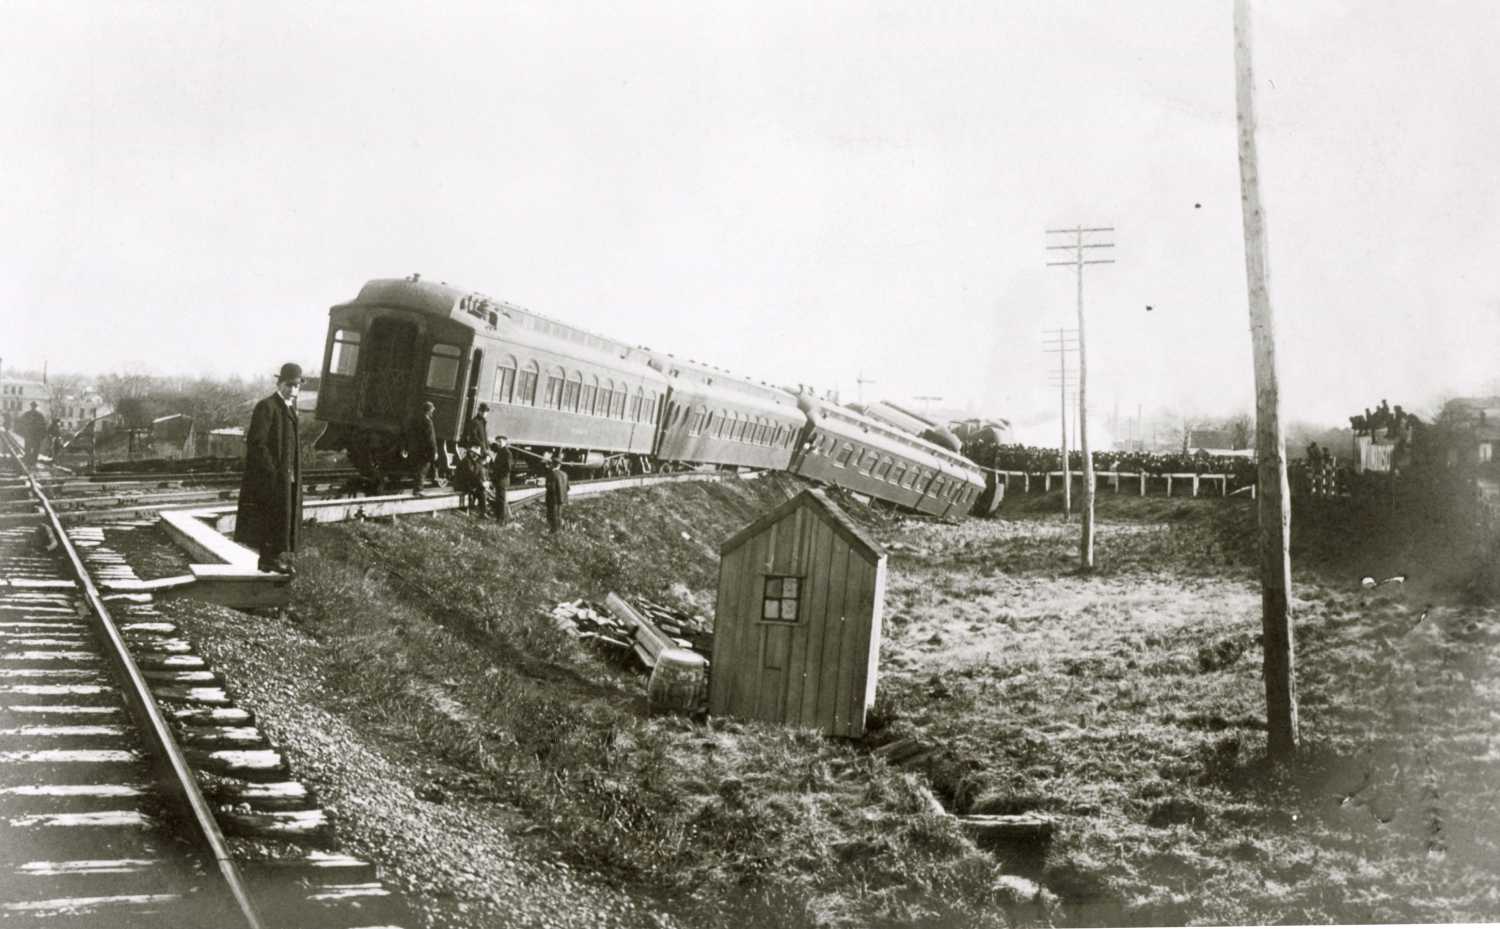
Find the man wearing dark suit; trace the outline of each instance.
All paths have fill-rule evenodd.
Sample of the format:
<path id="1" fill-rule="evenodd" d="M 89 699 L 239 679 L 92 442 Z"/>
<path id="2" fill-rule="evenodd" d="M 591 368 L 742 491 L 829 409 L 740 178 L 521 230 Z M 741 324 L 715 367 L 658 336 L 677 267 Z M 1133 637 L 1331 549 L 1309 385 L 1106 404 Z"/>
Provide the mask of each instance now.
<path id="1" fill-rule="evenodd" d="M 276 392 L 255 404 L 246 438 L 246 458 L 239 498 L 234 536 L 235 540 L 258 551 L 258 570 L 290 574 L 295 572 L 285 559 L 285 553 L 295 552 L 302 507 L 299 436 L 296 401 L 302 380 L 302 370 L 297 364 L 286 363 L 278 374 Z"/>
<path id="2" fill-rule="evenodd" d="M 38 402 L 32 401 L 28 411 L 19 418 L 18 429 L 24 441 L 24 454 L 27 467 L 34 467 L 47 433 L 47 419 L 38 409 Z"/>
<path id="3" fill-rule="evenodd" d="M 438 446 L 432 417 L 436 406 L 430 401 L 425 401 L 420 416 L 413 421 L 408 436 L 408 452 L 413 470 L 413 481 L 412 492 L 414 496 L 423 496 L 422 489 L 435 462 L 438 454 Z"/>
<path id="4" fill-rule="evenodd" d="M 560 465 L 560 461 L 555 456 L 549 455 L 547 459 L 547 469 L 545 479 L 545 503 L 549 527 L 554 534 L 560 531 L 563 524 L 562 511 L 567 502 L 568 494 L 568 478 Z"/>
<path id="5" fill-rule="evenodd" d="M 489 444 L 487 417 L 489 410 L 488 404 L 482 403 L 478 406 L 476 414 L 466 423 L 463 439 L 463 444 L 482 455 Z"/>
<path id="6" fill-rule="evenodd" d="M 508 446 L 508 438 L 501 434 L 489 447 L 493 455 L 489 465 L 491 482 L 494 488 L 494 516 L 504 526 L 509 520 L 508 497 L 512 466 L 512 453 Z"/>

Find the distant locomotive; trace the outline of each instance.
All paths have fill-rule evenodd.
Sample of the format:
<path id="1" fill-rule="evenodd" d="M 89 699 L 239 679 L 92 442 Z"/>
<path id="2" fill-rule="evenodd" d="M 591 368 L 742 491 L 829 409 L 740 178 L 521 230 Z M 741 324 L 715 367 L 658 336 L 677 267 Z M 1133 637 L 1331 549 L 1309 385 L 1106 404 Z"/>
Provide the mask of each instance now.
<path id="1" fill-rule="evenodd" d="M 517 306 L 414 277 L 370 281 L 353 301 L 331 307 L 316 416 L 329 425 L 318 446 L 345 450 L 360 472 L 374 476 L 400 467 L 405 427 L 430 400 L 439 441 L 452 448 L 481 402 L 488 403 L 490 435 L 507 434 L 512 444 L 535 455 L 552 452 L 571 465 L 612 474 L 704 465 L 785 470 L 927 513 L 949 515 L 966 513 L 985 486 L 981 470 L 948 450 L 842 408 L 582 330 Z"/>

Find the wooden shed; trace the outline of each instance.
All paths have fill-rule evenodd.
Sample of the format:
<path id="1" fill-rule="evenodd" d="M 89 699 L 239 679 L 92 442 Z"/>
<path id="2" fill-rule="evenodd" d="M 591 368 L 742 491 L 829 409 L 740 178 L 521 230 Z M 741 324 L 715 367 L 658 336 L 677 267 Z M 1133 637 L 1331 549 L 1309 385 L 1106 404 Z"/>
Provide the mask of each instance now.
<path id="1" fill-rule="evenodd" d="M 710 689 L 710 713 L 819 728 L 828 735 L 859 737 L 876 690 L 886 559 L 884 551 L 820 490 L 805 490 L 739 531 L 722 545 Z"/>

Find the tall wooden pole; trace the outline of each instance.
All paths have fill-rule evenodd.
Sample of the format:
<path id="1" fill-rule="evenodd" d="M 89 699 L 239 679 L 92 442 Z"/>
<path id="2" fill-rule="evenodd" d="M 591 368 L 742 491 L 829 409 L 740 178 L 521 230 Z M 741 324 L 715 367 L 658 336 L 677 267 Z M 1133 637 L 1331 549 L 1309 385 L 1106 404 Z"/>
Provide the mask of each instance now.
<path id="1" fill-rule="evenodd" d="M 1092 571 L 1094 564 L 1094 523 L 1095 481 L 1087 430 L 1087 369 L 1083 293 L 1084 247 L 1083 231 L 1080 226 L 1076 233 L 1076 261 L 1079 370 L 1077 422 L 1080 452 L 1083 460 L 1084 495 L 1082 517 L 1082 529 L 1079 548 L 1080 566 L 1084 571 Z"/>
<path id="2" fill-rule="evenodd" d="M 1250 23 L 1248 0 L 1234 0 L 1234 24 L 1238 143 L 1250 325 L 1253 345 L 1257 411 L 1256 447 L 1260 496 L 1258 506 L 1264 652 L 1263 673 L 1266 688 L 1269 756 L 1274 761 L 1283 761 L 1295 754 L 1298 738 L 1294 669 L 1294 649 L 1289 608 L 1290 576 L 1289 546 L 1290 509 L 1283 434 L 1280 425 L 1273 322 L 1270 300 L 1265 217 L 1259 194 Z"/>
<path id="3" fill-rule="evenodd" d="M 1061 436 L 1060 447 L 1064 511 L 1065 517 L 1071 516 L 1071 477 L 1069 456 L 1068 425 L 1067 411 L 1068 407 L 1066 387 L 1067 382 L 1066 355 L 1066 347 L 1059 354 L 1059 388 Z M 1059 334 L 1059 341 L 1065 345 L 1061 328 Z"/>

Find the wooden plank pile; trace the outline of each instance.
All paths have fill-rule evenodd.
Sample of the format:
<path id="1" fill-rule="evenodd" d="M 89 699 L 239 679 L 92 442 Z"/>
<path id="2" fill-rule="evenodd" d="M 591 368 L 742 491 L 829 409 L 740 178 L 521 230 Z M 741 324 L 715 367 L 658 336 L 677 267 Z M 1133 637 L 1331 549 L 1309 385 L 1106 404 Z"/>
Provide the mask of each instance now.
<path id="1" fill-rule="evenodd" d="M 550 613 L 553 622 L 561 629 L 584 641 L 622 652 L 632 652 L 646 669 L 654 668 L 658 656 L 666 648 L 690 649 L 709 661 L 712 651 L 712 632 L 706 620 L 646 599 L 628 602 L 612 592 L 603 605 L 583 600 L 559 603 Z"/>

